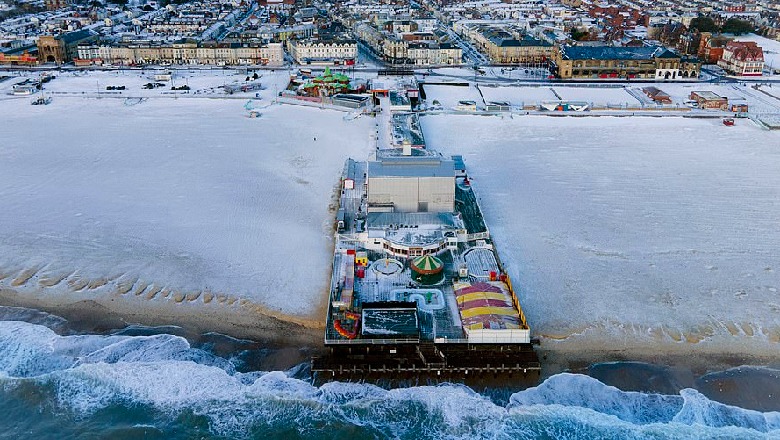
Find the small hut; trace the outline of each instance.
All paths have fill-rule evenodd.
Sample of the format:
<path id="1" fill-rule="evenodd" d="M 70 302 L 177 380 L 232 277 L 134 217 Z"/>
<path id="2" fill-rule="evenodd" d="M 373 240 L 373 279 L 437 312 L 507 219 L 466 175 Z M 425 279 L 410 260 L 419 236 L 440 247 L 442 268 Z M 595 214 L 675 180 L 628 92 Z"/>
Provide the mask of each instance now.
<path id="1" fill-rule="evenodd" d="M 429 255 L 417 257 L 411 261 L 410 266 L 413 272 L 413 276 L 414 280 L 424 285 L 431 285 L 440 282 L 443 278 L 443 263 L 439 258 Z"/>

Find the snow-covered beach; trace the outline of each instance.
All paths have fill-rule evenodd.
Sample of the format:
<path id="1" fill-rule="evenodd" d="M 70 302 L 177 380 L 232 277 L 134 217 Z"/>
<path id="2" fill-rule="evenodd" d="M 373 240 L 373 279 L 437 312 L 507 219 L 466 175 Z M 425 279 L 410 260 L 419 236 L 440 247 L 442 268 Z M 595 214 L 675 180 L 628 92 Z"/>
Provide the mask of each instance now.
<path id="1" fill-rule="evenodd" d="M 0 100 L 0 114 L 5 126 L 0 149 L 0 286 L 49 302 L 90 300 L 120 310 L 143 308 L 143 314 L 153 315 L 156 307 L 164 314 L 219 314 L 218 320 L 231 320 L 232 315 L 246 315 L 245 325 L 269 315 L 312 326 L 319 326 L 330 267 L 334 192 L 346 157 L 368 155 L 371 119 L 344 120 L 342 112 L 292 106 L 270 105 L 274 88 L 266 88 L 252 106 L 263 107 L 260 118 L 247 118 L 246 99 L 171 98 L 160 94 L 138 104 L 111 96 L 98 99 L 55 95 L 53 105 L 31 107 L 29 98 Z M 80 89 L 84 77 L 59 77 L 49 89 Z M 85 83 L 108 82 L 106 74 L 92 74 L 95 78 Z M 215 86 L 224 81 L 215 77 Z"/>
<path id="2" fill-rule="evenodd" d="M 591 118 L 427 116 L 421 119 L 429 145 L 444 152 L 463 154 L 500 253 L 513 279 L 522 280 L 522 303 L 546 350 L 623 352 L 628 353 L 734 353 L 772 356 L 780 340 L 777 262 L 780 256 L 780 180 L 776 171 L 780 165 L 780 133 L 762 130 L 746 120 L 734 127 L 724 127 L 720 121 L 679 118 Z"/>
<path id="3" fill-rule="evenodd" d="M 0 115 L 6 128 L 0 138 L 0 295 L 9 302 L 48 309 L 87 304 L 130 322 L 199 324 L 233 335 L 270 338 L 288 336 L 296 323 L 316 330 L 303 335 L 316 342 L 331 264 L 334 192 L 346 157 L 365 158 L 373 147 L 370 139 L 376 121 L 367 117 L 347 120 L 342 112 L 270 103 L 287 72 L 266 73 L 265 87 L 253 104 L 263 115 L 252 120 L 244 106 L 256 92 L 227 97 L 213 89 L 244 77 L 186 78 L 194 90 L 186 96 L 143 90 L 143 100 L 127 100 L 121 95 L 96 95 L 102 85 L 118 83 L 121 73 L 98 73 L 74 77 L 62 76 L 46 87 L 57 93 L 51 106 L 29 106 L 29 98 L 0 100 Z M 573 118 L 441 115 L 422 117 L 425 139 L 436 150 L 464 156 L 501 257 L 522 292 L 521 301 L 535 334 L 542 336 L 543 350 L 596 354 L 596 350 L 626 353 L 703 353 L 760 356 L 775 350 L 780 339 L 777 264 L 780 246 L 779 133 L 763 130 L 746 119 L 726 128 L 717 119 L 601 117 Z M 472 88 L 440 86 L 434 90 L 449 103 L 474 96 Z M 568 96 L 599 102 L 598 90 L 568 88 Z M 141 76 L 123 81 L 136 90 L 148 78 Z M 532 95 L 537 89 L 520 90 L 518 96 Z"/>

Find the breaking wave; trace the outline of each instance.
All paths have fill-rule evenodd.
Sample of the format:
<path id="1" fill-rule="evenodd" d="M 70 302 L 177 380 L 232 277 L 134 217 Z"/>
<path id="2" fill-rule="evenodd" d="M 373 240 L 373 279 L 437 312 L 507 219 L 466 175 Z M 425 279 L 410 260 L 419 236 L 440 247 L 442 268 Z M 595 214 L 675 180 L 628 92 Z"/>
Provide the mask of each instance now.
<path id="1" fill-rule="evenodd" d="M 37 438 L 93 433 L 160 438 L 347 438 L 564 438 L 780 438 L 780 413 L 753 411 L 714 402 L 692 389 L 685 389 L 677 395 L 666 395 L 624 392 L 584 375 L 562 374 L 551 377 L 538 386 L 513 394 L 505 406 L 467 387 L 453 384 L 390 389 L 368 384 L 331 382 L 317 387 L 290 372 L 239 372 L 234 362 L 190 345 L 185 338 L 167 334 L 136 336 L 121 335 L 59 335 L 45 326 L 17 321 L 0 321 L 0 403 L 0 425 Z M 45 421 L 24 422 L 33 413 Z M 3 405 L 13 406 L 13 410 L 4 410 Z"/>

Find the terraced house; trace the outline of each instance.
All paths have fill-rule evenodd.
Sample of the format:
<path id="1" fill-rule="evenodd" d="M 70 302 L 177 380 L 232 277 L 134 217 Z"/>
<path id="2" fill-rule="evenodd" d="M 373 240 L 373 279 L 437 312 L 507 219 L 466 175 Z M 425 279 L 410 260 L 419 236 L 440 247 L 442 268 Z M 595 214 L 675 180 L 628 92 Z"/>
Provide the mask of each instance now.
<path id="1" fill-rule="evenodd" d="M 521 30 L 509 25 L 491 25 L 479 23 L 462 24 L 462 34 L 473 42 L 483 53 L 487 54 L 493 64 L 525 64 L 544 63 L 552 57 L 554 50 L 553 45 L 545 41 L 539 40 L 525 34 Z"/>
<path id="2" fill-rule="evenodd" d="M 288 51 L 298 64 L 344 64 L 348 61 L 354 61 L 357 56 L 357 41 L 348 38 L 327 40 L 323 39 L 287 40 Z"/>
<path id="3" fill-rule="evenodd" d="M 189 42 L 165 44 L 153 44 L 139 45 L 135 44 L 119 45 L 95 44 L 83 44 L 78 46 L 78 56 L 73 60 L 78 65 L 101 64 L 131 65 L 162 62 L 174 64 L 229 65 L 263 65 L 278 66 L 283 64 L 284 58 L 281 43 L 252 44 L 246 43 L 219 43 L 212 40 L 200 43 Z"/>

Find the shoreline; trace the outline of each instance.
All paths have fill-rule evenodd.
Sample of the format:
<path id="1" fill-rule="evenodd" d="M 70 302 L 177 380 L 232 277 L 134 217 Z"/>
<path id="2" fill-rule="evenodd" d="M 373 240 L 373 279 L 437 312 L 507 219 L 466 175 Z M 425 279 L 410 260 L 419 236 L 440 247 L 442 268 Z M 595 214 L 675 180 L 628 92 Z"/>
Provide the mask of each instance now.
<path id="1" fill-rule="evenodd" d="M 758 347 L 740 344 L 741 352 L 729 352 L 712 343 L 655 344 L 647 342 L 610 350 L 597 341 L 544 341 L 537 349 L 542 365 L 542 374 L 538 381 L 520 380 L 497 381 L 488 377 L 461 381 L 479 392 L 502 389 L 503 395 L 539 385 L 551 376 L 562 373 L 584 374 L 623 391 L 674 395 L 684 388 L 694 388 L 713 401 L 759 411 L 780 411 L 780 402 L 771 397 L 780 393 L 780 372 L 774 373 L 771 369 L 780 371 L 780 359 L 767 354 L 760 354 Z M 223 349 L 267 349 L 262 357 L 254 358 L 250 368 L 265 371 L 285 371 L 308 361 L 312 355 L 322 350 L 322 327 L 307 327 L 250 311 L 243 307 L 229 307 L 230 319 L 226 319 L 225 311 L 204 311 L 208 305 L 189 307 L 174 303 L 121 304 L 123 299 L 96 295 L 90 299 L 72 298 L 65 302 L 60 294 L 47 297 L 25 295 L 8 288 L 0 288 L 0 306 L 34 309 L 65 318 L 69 329 L 79 332 L 106 333 L 136 324 L 154 327 L 176 327 L 175 332 L 195 345 L 215 333 L 240 340 L 233 343 L 228 342 Z M 755 381 L 765 384 L 760 389 L 752 386 Z"/>
<path id="2" fill-rule="evenodd" d="M 220 307 L 206 304 L 193 305 L 171 302 L 125 299 L 121 296 L 105 295 L 100 294 L 79 298 L 74 295 L 30 295 L 8 288 L 0 287 L 0 306 L 31 308 L 60 316 L 68 320 L 72 327 L 81 331 L 104 332 L 136 324 L 148 326 L 180 326 L 189 336 L 214 332 L 235 338 L 255 341 L 273 348 L 287 348 L 292 346 L 315 347 L 321 340 L 323 326 L 314 320 L 285 320 L 281 314 L 264 313 L 261 307 L 240 301 Z"/>
<path id="3" fill-rule="evenodd" d="M 87 296 L 74 292 L 63 294 L 44 292 L 32 294 L 0 286 L 0 306 L 31 308 L 60 316 L 68 320 L 70 326 L 81 331 L 104 332 L 134 324 L 149 326 L 179 326 L 188 335 L 197 335 L 214 332 L 238 339 L 255 341 L 274 348 L 296 347 L 317 350 L 322 348 L 324 322 L 265 311 L 263 307 L 246 300 L 240 300 L 230 303 L 192 304 L 169 301 L 148 301 L 136 296 L 99 293 Z M 594 364 L 613 362 L 644 362 L 652 364 L 686 366 L 696 375 L 747 365 L 780 365 L 780 358 L 771 354 L 775 344 L 771 341 L 745 337 L 729 341 L 713 339 L 693 343 L 635 339 L 622 339 L 618 346 L 607 334 L 600 337 L 573 335 L 565 339 L 541 337 L 541 346 L 535 348 L 542 362 L 541 380 L 561 372 L 582 370 Z M 738 350 L 724 349 L 725 344 Z"/>
<path id="4" fill-rule="evenodd" d="M 579 339 L 563 344 L 556 341 L 543 341 L 537 349 L 542 365 L 542 379 L 566 371 L 578 371 L 594 364 L 616 362 L 640 362 L 659 365 L 684 366 L 697 376 L 742 366 L 780 366 L 780 357 L 773 355 L 773 342 L 748 341 L 744 338 L 732 342 L 729 348 L 735 347 L 739 350 L 727 350 L 721 341 L 707 340 L 694 343 L 685 342 L 665 343 L 637 340 L 629 342 L 623 340 L 624 345 L 613 348 L 606 348 L 608 341 Z"/>

